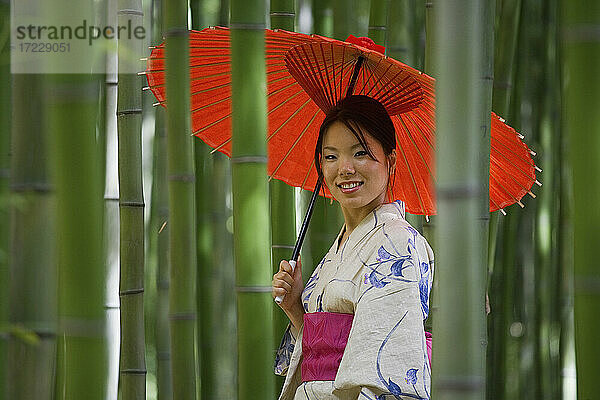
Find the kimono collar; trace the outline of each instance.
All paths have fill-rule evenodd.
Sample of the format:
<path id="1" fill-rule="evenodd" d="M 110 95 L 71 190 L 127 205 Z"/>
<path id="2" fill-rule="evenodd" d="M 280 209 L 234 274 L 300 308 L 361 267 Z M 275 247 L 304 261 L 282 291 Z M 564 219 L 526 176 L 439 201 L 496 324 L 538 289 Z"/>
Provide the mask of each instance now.
<path id="1" fill-rule="evenodd" d="M 397 200 L 391 203 L 386 203 L 382 204 L 369 213 L 350 234 L 345 242 L 340 249 L 343 257 L 343 252 L 345 248 L 351 249 L 365 238 L 373 229 L 387 221 L 399 219 L 405 219 L 405 203 L 399 200 Z M 345 229 L 345 223 L 342 227 L 334 244 L 334 249 L 337 248 L 337 244 L 341 236 Z"/>

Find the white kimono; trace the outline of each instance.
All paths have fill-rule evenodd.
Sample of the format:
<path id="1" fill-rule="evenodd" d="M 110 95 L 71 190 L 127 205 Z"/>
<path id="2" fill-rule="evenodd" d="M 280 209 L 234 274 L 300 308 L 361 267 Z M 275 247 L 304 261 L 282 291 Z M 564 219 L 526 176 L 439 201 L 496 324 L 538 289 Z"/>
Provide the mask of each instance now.
<path id="1" fill-rule="evenodd" d="M 404 205 L 400 200 L 380 206 L 363 219 L 339 249 L 336 240 L 307 283 L 302 295 L 305 312 L 329 312 L 354 314 L 351 330 L 335 380 L 302 382 L 300 369 L 302 361 L 302 329 L 298 333 L 290 323 L 284 336 L 275 360 L 275 373 L 286 377 L 279 400 L 317 400 L 340 399 L 345 400 L 430 399 L 430 372 L 423 323 L 428 314 L 428 300 L 433 277 L 434 263 L 433 252 L 426 241 L 404 218 Z"/>

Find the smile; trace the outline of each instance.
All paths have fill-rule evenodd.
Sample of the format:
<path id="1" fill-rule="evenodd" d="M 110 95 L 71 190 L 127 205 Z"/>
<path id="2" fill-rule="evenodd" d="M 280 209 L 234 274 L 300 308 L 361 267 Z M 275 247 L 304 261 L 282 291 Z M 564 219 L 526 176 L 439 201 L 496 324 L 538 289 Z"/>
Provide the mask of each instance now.
<path id="1" fill-rule="evenodd" d="M 336 185 L 340 188 L 343 193 L 349 193 L 359 189 L 359 187 L 363 185 L 363 182 L 349 182 Z"/>

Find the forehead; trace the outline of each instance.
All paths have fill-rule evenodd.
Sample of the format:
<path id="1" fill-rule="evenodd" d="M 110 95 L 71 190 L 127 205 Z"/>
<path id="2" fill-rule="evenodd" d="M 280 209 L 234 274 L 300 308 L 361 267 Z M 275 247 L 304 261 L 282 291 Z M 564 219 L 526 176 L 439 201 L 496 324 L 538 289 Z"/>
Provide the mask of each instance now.
<path id="1" fill-rule="evenodd" d="M 335 121 L 328 128 L 323 137 L 323 147 L 336 147 L 334 148 L 352 147 L 356 145 L 360 145 L 360 141 L 344 123 L 340 121 Z M 366 142 L 369 147 L 378 145 L 378 143 L 368 132 L 365 128 L 361 127 L 362 133 Z M 356 131 L 358 127 L 356 123 L 350 121 L 350 123 Z"/>

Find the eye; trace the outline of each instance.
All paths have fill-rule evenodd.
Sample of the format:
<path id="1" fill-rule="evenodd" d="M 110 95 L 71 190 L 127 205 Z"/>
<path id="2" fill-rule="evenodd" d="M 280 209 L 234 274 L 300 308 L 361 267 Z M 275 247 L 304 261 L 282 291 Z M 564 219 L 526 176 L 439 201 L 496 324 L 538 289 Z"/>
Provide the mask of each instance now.
<path id="1" fill-rule="evenodd" d="M 361 151 L 357 151 L 355 154 L 356 157 L 365 156 L 369 154 L 364 150 L 359 150 Z"/>
<path id="2" fill-rule="evenodd" d="M 327 155 L 326 156 L 325 154 L 324 159 L 329 160 L 335 160 L 336 158 L 336 156 L 331 154 Z"/>

